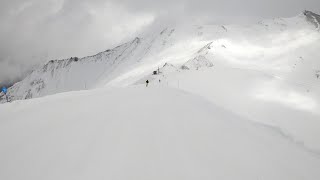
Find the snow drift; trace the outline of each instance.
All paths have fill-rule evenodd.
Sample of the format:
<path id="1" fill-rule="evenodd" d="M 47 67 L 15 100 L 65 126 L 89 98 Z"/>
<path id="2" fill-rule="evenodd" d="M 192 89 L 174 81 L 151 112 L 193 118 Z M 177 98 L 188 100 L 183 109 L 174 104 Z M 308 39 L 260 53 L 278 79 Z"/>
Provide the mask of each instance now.
<path id="1" fill-rule="evenodd" d="M 312 153 L 271 128 L 252 123 L 219 107 L 200 97 L 178 90 L 167 88 L 152 88 L 136 87 L 120 89 L 104 89 L 60 94 L 48 97 L 25 101 L 19 101 L 1 106 L 0 111 L 2 117 L 0 121 L 0 179 L 12 180 L 21 179 L 27 180 L 60 179 L 72 180 L 91 179 L 185 179 L 245 179 L 249 180 L 266 179 L 281 180 L 285 179 L 298 180 L 304 179 L 315 180 L 320 177 L 320 159 L 319 154 Z"/>

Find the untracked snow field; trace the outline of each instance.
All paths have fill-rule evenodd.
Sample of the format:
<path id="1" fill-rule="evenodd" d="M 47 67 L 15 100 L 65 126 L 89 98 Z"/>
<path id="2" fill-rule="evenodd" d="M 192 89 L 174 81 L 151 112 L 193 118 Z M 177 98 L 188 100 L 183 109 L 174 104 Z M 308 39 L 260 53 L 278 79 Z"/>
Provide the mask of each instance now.
<path id="1" fill-rule="evenodd" d="M 232 180 L 238 179 L 249 180 L 317 180 L 320 176 L 320 155 L 294 142 L 289 138 L 271 128 L 243 118 L 215 104 L 200 96 L 177 89 L 158 86 L 149 87 L 141 86 L 134 86 L 125 88 L 105 88 L 87 91 L 72 92 L 0 105 L 0 179 L 7 180 L 66 180 L 109 179 L 126 180 L 130 179 L 145 180 L 207 179 Z"/>
<path id="2" fill-rule="evenodd" d="M 200 96 L 207 100 L 228 110 L 246 119 L 273 127 L 278 131 L 289 137 L 295 142 L 313 151 L 320 153 L 320 84 L 316 83 L 309 84 L 306 82 L 293 81 L 286 77 L 277 76 L 267 71 L 259 71 L 254 69 L 234 68 L 215 65 L 213 68 L 204 68 L 197 70 L 180 71 L 154 77 L 150 86 L 170 87 L 183 90 Z M 157 80 L 160 79 L 161 83 Z"/>

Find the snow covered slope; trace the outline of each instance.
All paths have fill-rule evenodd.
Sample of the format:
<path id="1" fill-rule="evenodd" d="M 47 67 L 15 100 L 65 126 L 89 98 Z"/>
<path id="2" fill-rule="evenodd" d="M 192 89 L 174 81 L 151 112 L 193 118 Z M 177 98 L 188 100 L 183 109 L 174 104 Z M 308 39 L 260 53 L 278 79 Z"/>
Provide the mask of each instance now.
<path id="1" fill-rule="evenodd" d="M 316 78 L 320 70 L 319 60 L 320 54 L 318 50 L 320 47 L 319 16 L 307 11 L 296 17 L 285 19 L 281 18 L 263 21 L 256 24 L 244 25 L 177 25 L 177 27 L 168 27 L 143 34 L 132 41 L 110 50 L 89 57 L 50 61 L 41 68 L 34 71 L 26 78 L 9 89 L 8 95 L 12 101 L 16 100 L 34 98 L 67 91 L 90 89 L 106 86 L 127 86 L 148 75 L 153 71 L 167 63 L 179 66 L 185 64 L 187 68 L 198 69 L 202 66 L 212 66 L 218 63 L 228 66 L 263 70 L 280 75 L 284 75 L 294 81 L 312 83 L 320 80 Z M 0 94 L 0 102 L 5 102 L 5 98 Z"/>
<path id="2" fill-rule="evenodd" d="M 198 96 L 178 90 L 163 87 L 147 88 L 142 86 L 119 89 L 103 89 L 66 93 L 35 99 L 4 104 L 0 106 L 0 179 L 11 180 L 23 179 L 28 180 L 42 180 L 57 179 L 61 180 L 114 179 L 124 180 L 131 179 L 147 180 L 180 179 L 214 179 L 225 180 L 242 179 L 251 180 L 264 179 L 281 180 L 285 179 L 296 180 L 306 179 L 311 180 L 317 180 L 320 176 L 320 155 L 312 152 L 272 128 L 250 122 Z"/>
<path id="3" fill-rule="evenodd" d="M 318 180 L 320 176 L 320 49 L 319 15 L 307 11 L 296 17 L 285 19 L 279 18 L 248 25 L 180 25 L 146 33 L 130 42 L 90 57 L 51 61 L 9 89 L 8 97 L 14 102 L 0 105 L 0 179 L 42 179 L 212 179 L 263 179 Z M 149 87 L 145 88 L 145 80 L 151 81 Z M 6 102 L 1 93 L 0 102 Z M 159 69 L 159 74 L 151 75 Z"/>
<path id="4" fill-rule="evenodd" d="M 310 23 L 311 19 L 318 21 L 311 12 L 305 12 L 306 15 L 302 14 L 294 18 L 286 19 L 277 19 L 260 22 L 260 26 L 252 25 L 245 27 L 237 25 L 223 27 L 226 33 L 223 37 L 217 40 L 204 43 L 203 48 L 199 48 L 188 60 L 182 63 L 171 64 L 171 68 L 175 71 L 167 71 L 165 66 L 158 76 L 147 75 L 136 81 L 135 84 L 143 84 L 147 78 L 152 81 L 151 86 L 169 86 L 182 89 L 201 96 L 245 118 L 274 127 L 279 131 L 312 151 L 320 152 L 320 78 L 319 74 L 320 64 L 320 33 L 314 23 Z M 206 27 L 201 27 L 201 36 L 211 35 Z"/>

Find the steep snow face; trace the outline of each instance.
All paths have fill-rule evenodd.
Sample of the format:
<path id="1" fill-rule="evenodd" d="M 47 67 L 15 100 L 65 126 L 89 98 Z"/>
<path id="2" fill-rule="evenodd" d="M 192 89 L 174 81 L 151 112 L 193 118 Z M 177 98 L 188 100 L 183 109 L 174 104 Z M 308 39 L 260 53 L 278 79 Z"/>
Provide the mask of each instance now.
<path id="1" fill-rule="evenodd" d="M 0 106 L 0 179 L 11 180 L 23 179 L 30 180 L 56 179 L 63 180 L 112 179 L 124 180 L 133 179 L 156 180 L 173 179 L 177 180 L 200 179 L 210 180 L 215 179 L 223 180 L 240 179 L 252 180 L 263 179 L 282 180 L 286 179 L 295 180 L 307 179 L 316 180 L 320 177 L 320 160 L 319 155 L 309 151 L 272 128 L 252 123 L 197 96 L 178 90 L 167 88 L 148 88 L 138 87 L 108 90 L 104 89 L 59 94 L 47 97 L 9 103 Z"/>
<path id="2" fill-rule="evenodd" d="M 293 81 L 315 83 L 317 74 L 320 69 L 320 54 L 318 50 L 320 46 L 320 35 L 316 24 L 319 20 L 319 16 L 309 11 L 296 17 L 287 19 L 282 18 L 263 21 L 252 25 L 206 25 L 202 26 L 188 25 L 166 28 L 157 32 L 148 33 L 130 42 L 90 57 L 75 59 L 68 59 L 56 61 L 51 61 L 41 68 L 36 70 L 23 80 L 10 88 L 8 93 L 9 99 L 14 100 L 34 98 L 62 92 L 108 86 L 126 86 L 134 84 L 154 71 L 168 63 L 178 67 L 198 69 L 204 66 L 209 67 L 220 64 L 224 66 L 262 70 L 289 78 Z M 6 102 L 4 97 L 1 93 L 0 102 Z"/>
<path id="3" fill-rule="evenodd" d="M 199 70 L 199 68 L 208 67 L 212 67 L 213 65 L 213 63 L 204 56 L 203 56 L 200 55 L 188 61 L 183 65 L 182 66 L 181 68 L 184 69 L 189 69 L 187 70 L 194 69 Z"/>
<path id="4" fill-rule="evenodd" d="M 22 81 L 17 83 L 9 90 L 8 95 L 12 100 L 27 99 L 68 91 L 93 88 L 101 79 L 112 78 L 114 70 L 124 64 L 128 64 L 132 63 L 128 59 L 141 43 L 139 38 L 137 38 L 131 42 L 124 44 L 113 49 L 102 52 L 96 55 L 83 58 L 73 58 L 62 60 L 53 60 L 49 62 L 41 68 L 34 71 Z"/>

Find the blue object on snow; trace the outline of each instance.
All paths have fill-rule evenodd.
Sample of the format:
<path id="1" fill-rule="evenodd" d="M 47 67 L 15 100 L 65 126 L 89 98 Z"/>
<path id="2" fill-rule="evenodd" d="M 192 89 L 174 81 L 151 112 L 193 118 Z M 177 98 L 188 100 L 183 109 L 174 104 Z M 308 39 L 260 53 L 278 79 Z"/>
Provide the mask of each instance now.
<path id="1" fill-rule="evenodd" d="M 4 87 L 3 86 L 2 91 L 5 95 L 7 93 L 7 89 L 8 88 Z"/>

